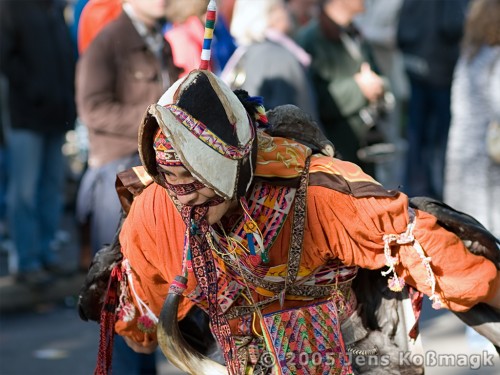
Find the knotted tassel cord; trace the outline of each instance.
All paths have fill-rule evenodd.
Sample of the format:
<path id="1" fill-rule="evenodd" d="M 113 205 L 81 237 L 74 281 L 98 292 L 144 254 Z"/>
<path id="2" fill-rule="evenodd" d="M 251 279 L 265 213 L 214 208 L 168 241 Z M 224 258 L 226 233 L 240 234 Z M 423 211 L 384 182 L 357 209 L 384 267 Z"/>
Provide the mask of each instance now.
<path id="1" fill-rule="evenodd" d="M 129 285 L 137 303 L 137 306 L 140 312 L 140 315 L 138 319 L 138 327 L 142 332 L 146 333 L 150 333 L 154 332 L 158 323 L 158 319 L 152 311 L 148 306 L 138 295 L 135 289 L 131 268 L 128 260 L 124 260 L 123 264 Z"/>
<path id="2" fill-rule="evenodd" d="M 110 373 L 111 369 L 112 357 L 114 338 L 114 327 L 116 320 L 116 309 L 118 305 L 118 290 L 119 282 L 123 276 L 120 269 L 120 265 L 116 265 L 112 270 L 108 283 L 105 300 L 101 311 L 100 322 L 100 334 L 97 363 L 94 375 L 106 375 Z"/>
<path id="3" fill-rule="evenodd" d="M 391 273 L 394 275 L 388 279 L 389 288 L 393 291 L 397 292 L 401 291 L 405 285 L 403 278 L 398 276 L 395 270 L 395 265 L 399 264 L 397 257 L 393 257 L 391 253 L 391 249 L 390 245 L 395 242 L 400 245 L 405 244 L 412 244 L 412 248 L 417 252 L 427 273 L 427 283 L 431 289 L 431 296 L 428 298 L 433 302 L 431 306 L 435 309 L 440 309 L 442 306 L 442 302 L 438 294 L 436 294 L 436 283 L 435 276 L 430 264 L 431 262 L 431 257 L 426 256 L 422 247 L 413 234 L 413 230 L 416 224 L 416 219 L 414 210 L 410 208 L 410 221 L 405 232 L 399 235 L 395 234 L 383 235 L 384 245 L 384 253 L 388 270 L 380 272 L 385 276 Z"/>

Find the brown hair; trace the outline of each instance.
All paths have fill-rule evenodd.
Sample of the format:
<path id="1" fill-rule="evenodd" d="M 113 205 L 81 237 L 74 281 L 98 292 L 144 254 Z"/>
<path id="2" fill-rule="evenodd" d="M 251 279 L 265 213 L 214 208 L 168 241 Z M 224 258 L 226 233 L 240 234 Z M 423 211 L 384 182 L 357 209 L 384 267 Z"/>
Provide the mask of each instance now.
<path id="1" fill-rule="evenodd" d="M 471 5 L 467 16 L 463 42 L 463 48 L 465 51 L 468 58 L 471 59 L 477 54 L 481 47 L 485 45 L 490 46 L 500 45 L 500 0 L 474 0 Z"/>

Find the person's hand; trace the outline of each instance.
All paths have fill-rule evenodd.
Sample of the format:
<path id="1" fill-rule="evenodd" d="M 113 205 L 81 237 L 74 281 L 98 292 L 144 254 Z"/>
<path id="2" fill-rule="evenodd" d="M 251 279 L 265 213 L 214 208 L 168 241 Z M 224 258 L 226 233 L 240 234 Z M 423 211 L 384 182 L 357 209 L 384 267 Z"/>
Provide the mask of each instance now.
<path id="1" fill-rule="evenodd" d="M 158 344 L 156 340 L 151 340 L 149 336 L 150 335 L 146 335 L 145 341 L 142 343 L 138 343 L 134 341 L 130 338 L 125 336 L 123 337 L 128 346 L 133 350 L 138 353 L 145 354 L 149 354 L 153 353 L 156 349 Z"/>
<path id="2" fill-rule="evenodd" d="M 368 63 L 363 63 L 361 66 L 360 72 L 355 74 L 354 77 L 355 82 L 357 83 L 366 99 L 371 102 L 375 102 L 384 92 L 384 84 L 382 79 L 375 73 L 371 69 Z"/>

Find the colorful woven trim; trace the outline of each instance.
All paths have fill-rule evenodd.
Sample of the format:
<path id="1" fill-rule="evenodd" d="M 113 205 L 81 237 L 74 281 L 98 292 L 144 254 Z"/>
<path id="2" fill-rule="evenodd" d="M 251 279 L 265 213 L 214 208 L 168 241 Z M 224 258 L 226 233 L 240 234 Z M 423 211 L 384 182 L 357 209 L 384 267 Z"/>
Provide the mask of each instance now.
<path id="1" fill-rule="evenodd" d="M 275 186 L 269 184 L 257 183 L 248 200 L 248 204 L 249 212 L 257 225 L 262 236 L 265 252 L 269 251 L 280 232 L 292 206 L 296 191 L 294 188 Z M 244 217 L 240 218 L 231 229 L 229 236 L 233 238 L 247 247 L 251 247 L 248 243 L 248 236 L 246 236 L 245 227 L 246 223 Z"/>
<path id="2" fill-rule="evenodd" d="M 200 121 L 196 119 L 179 107 L 170 103 L 164 107 L 170 110 L 179 121 L 183 125 L 195 136 L 211 148 L 227 158 L 235 160 L 239 160 L 247 156 L 251 151 L 254 135 L 248 143 L 240 148 L 230 145 L 226 143 L 211 131 L 207 127 L 207 126 Z"/>
<path id="3" fill-rule="evenodd" d="M 170 166 L 183 166 L 183 165 L 174 149 L 173 148 L 171 143 L 159 128 L 154 138 L 153 147 L 155 151 L 156 160 L 157 164 L 161 165 Z"/>
<path id="4" fill-rule="evenodd" d="M 289 309 L 268 314 L 263 316 L 262 327 L 266 344 L 269 352 L 273 354 L 275 361 L 274 373 L 281 375 L 332 374 L 341 375 L 353 374 L 347 353 L 341 333 L 337 307 L 334 301 L 330 300 L 299 308 Z"/>
<path id="5" fill-rule="evenodd" d="M 173 192 L 178 196 L 188 195 L 191 194 L 196 191 L 207 187 L 202 183 L 196 180 L 195 179 L 192 183 L 182 184 L 172 184 L 165 182 L 166 187 Z"/>
<path id="6" fill-rule="evenodd" d="M 214 30 L 216 17 L 216 0 L 210 0 L 207 9 L 205 28 L 204 38 L 201 56 L 200 70 L 208 70 L 211 54 L 211 45 L 213 37 Z"/>
<path id="7" fill-rule="evenodd" d="M 240 283 L 225 276 L 223 271 L 220 268 L 217 261 L 216 265 L 218 273 L 218 293 L 217 298 L 220 309 L 224 313 L 228 310 L 235 301 L 239 298 L 244 287 Z M 208 302 L 205 294 L 198 284 L 186 297 L 188 298 L 208 313 Z"/>
<path id="8" fill-rule="evenodd" d="M 216 263 L 206 237 L 210 226 L 207 221 L 206 217 L 209 207 L 205 205 L 203 206 L 183 206 L 181 210 L 181 215 L 186 226 L 189 229 L 188 234 L 189 250 L 192 255 L 192 262 L 193 272 L 197 282 L 206 297 L 208 304 L 208 313 L 212 331 L 223 353 L 229 375 L 236 375 L 240 373 L 237 357 L 237 352 L 228 322 L 226 318 L 221 312 L 218 303 L 218 277 Z"/>

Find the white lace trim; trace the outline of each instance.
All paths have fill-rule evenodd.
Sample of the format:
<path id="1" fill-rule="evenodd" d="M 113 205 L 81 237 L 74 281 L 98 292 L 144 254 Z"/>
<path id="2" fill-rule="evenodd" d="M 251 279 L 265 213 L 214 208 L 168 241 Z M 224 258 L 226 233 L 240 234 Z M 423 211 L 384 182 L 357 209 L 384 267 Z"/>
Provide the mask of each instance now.
<path id="1" fill-rule="evenodd" d="M 398 276 L 394 268 L 398 263 L 398 258 L 393 256 L 391 250 L 391 244 L 395 243 L 399 245 L 406 244 L 412 244 L 413 249 L 417 252 L 427 273 L 427 278 L 426 282 L 430 286 L 431 290 L 430 300 L 433 302 L 431 306 L 435 309 L 440 309 L 442 306 L 442 302 L 439 296 L 436 292 L 436 281 L 434 273 L 431 266 L 431 257 L 426 256 L 422 247 L 413 234 L 413 230 L 416 224 L 416 217 L 413 209 L 410 208 L 410 221 L 405 232 L 400 234 L 389 234 L 383 236 L 384 244 L 384 253 L 388 270 L 381 272 L 384 277 L 392 273 L 393 276 L 389 278 L 388 283 L 390 289 L 394 291 L 401 291 L 405 284 L 404 279 Z"/>

